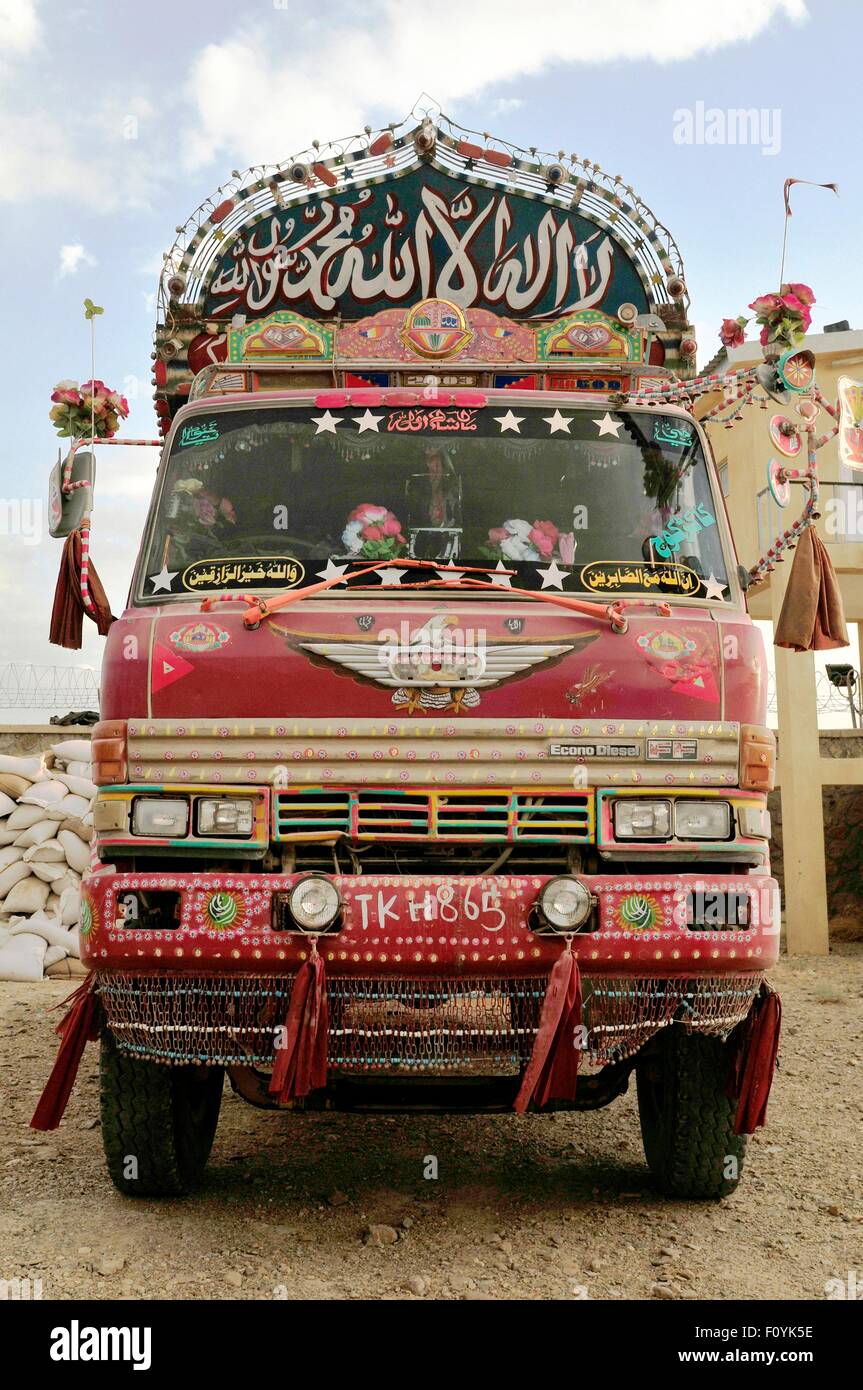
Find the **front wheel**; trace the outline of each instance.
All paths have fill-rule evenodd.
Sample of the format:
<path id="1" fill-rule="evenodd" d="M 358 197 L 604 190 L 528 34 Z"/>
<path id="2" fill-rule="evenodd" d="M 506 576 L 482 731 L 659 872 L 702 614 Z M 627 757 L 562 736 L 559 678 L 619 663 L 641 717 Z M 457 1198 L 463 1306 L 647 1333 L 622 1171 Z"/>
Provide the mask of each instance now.
<path id="1" fill-rule="evenodd" d="M 638 1103 L 644 1150 L 649 1167 L 664 1192 L 673 1197 L 692 1199 L 715 1199 L 729 1195 L 737 1186 L 742 1169 L 746 1145 L 745 1137 L 733 1133 L 736 1104 L 726 1096 L 728 1057 L 726 1045 L 718 1038 L 688 1033 L 680 1025 L 671 1025 L 657 1036 L 636 1063 Z"/>
<path id="2" fill-rule="evenodd" d="M 108 1171 L 115 1186 L 124 1194 L 134 1196 L 176 1196 L 187 1192 L 198 1180 L 206 1164 L 216 1130 L 223 1089 L 223 1067 L 168 1066 L 137 1060 L 118 1049 L 112 1035 L 106 1031 L 101 1039 L 100 1078 L 101 1126 Z"/>

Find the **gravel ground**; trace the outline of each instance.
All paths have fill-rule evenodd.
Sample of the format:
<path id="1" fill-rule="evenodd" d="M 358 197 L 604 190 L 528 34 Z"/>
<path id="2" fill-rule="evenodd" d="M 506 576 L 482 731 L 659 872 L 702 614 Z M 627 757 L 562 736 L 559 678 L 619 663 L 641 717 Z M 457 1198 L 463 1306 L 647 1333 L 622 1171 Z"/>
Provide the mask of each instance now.
<path id="1" fill-rule="evenodd" d="M 772 976 L 783 997 L 785 1023 L 781 1064 L 771 1099 L 769 1126 L 752 1139 L 739 1191 L 720 1204 L 680 1203 L 657 1195 L 643 1162 L 634 1090 L 602 1112 L 559 1116 L 373 1117 L 323 1113 L 298 1117 L 254 1110 L 226 1090 L 216 1142 L 202 1189 L 185 1200 L 131 1200 L 116 1193 L 104 1170 L 99 1130 L 95 1047 L 88 1048 L 64 1122 L 55 1134 L 37 1135 L 27 1124 L 50 1065 L 54 1042 L 48 1008 L 66 995 L 70 982 L 0 986 L 0 1279 L 41 1278 L 43 1298 L 535 1299 L 554 1298 L 824 1298 L 824 1281 L 863 1269 L 863 1162 L 861 1140 L 863 945 L 841 945 L 826 959 L 783 959 Z M 438 1179 L 424 1178 L 424 1159 L 437 1157 Z M 363 1241 L 368 1226 L 379 1227 L 379 1243 Z"/>

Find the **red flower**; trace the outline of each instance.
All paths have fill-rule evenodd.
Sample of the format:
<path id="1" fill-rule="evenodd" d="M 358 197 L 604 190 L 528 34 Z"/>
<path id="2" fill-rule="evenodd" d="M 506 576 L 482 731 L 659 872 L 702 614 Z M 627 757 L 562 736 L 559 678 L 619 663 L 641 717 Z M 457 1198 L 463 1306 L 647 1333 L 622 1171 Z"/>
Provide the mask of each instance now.
<path id="1" fill-rule="evenodd" d="M 786 285 L 783 285 L 783 290 L 787 291 L 794 295 L 804 306 L 809 307 L 815 303 L 815 297 L 813 292 L 810 287 L 803 283 L 799 282 L 790 282 Z"/>
<path id="2" fill-rule="evenodd" d="M 384 538 L 384 532 L 381 527 L 375 525 L 365 527 L 360 533 L 364 540 L 369 541 L 376 541 Z"/>
<path id="3" fill-rule="evenodd" d="M 719 336 L 722 343 L 726 348 L 734 348 L 744 344 L 745 334 L 744 328 L 737 319 L 724 318 L 719 331 Z"/>

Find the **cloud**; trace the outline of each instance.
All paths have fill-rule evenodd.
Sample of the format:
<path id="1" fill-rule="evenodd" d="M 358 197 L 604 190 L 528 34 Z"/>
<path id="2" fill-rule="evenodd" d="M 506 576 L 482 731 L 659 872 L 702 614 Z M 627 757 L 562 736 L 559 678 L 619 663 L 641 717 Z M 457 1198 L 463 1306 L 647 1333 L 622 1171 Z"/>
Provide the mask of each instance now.
<path id="1" fill-rule="evenodd" d="M 399 0 L 369 0 L 361 19 L 337 21 L 310 4 L 278 7 L 268 23 L 241 30 L 223 41 L 208 43 L 192 61 L 185 96 L 196 114 L 180 141 L 185 167 L 192 169 L 221 157 L 244 162 L 279 162 L 317 138 L 324 140 L 361 131 L 364 122 L 391 120 L 410 111 L 422 80 L 447 111 L 457 110 L 498 84 L 540 75 L 554 67 L 627 61 L 677 62 L 757 37 L 778 17 L 800 23 L 809 17 L 804 0 L 726 0 L 722 6 L 693 5 L 690 0 L 624 0 L 602 8 L 590 0 L 543 0 L 541 22 L 533 22 L 520 0 L 438 0 L 433 13 Z"/>
<path id="2" fill-rule="evenodd" d="M 97 264 L 96 258 L 92 255 L 80 244 L 68 244 L 61 246 L 60 253 L 58 277 L 62 278 L 75 274 L 82 265 L 93 267 Z"/>
<path id="3" fill-rule="evenodd" d="M 38 45 L 41 39 L 41 26 L 37 13 L 37 7 L 33 0 L 0 0 L 0 52 L 5 56 L 25 55 L 33 51 Z"/>

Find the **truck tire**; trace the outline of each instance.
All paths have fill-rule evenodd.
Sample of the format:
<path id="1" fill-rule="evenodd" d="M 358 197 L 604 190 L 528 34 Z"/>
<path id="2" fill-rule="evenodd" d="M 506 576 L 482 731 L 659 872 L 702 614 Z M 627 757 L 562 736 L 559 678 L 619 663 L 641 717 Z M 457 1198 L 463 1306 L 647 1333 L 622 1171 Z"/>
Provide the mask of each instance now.
<path id="1" fill-rule="evenodd" d="M 719 1038 L 687 1033 L 682 1026 L 672 1025 L 659 1033 L 636 1064 L 637 1093 L 642 1136 L 646 1160 L 662 1191 L 673 1197 L 691 1199 L 717 1199 L 728 1195 L 735 1190 L 742 1170 L 746 1145 L 746 1137 L 733 1134 L 736 1105 L 725 1093 L 728 1066 L 727 1049 Z"/>
<path id="2" fill-rule="evenodd" d="M 155 1197 L 180 1195 L 190 1190 L 201 1176 L 211 1150 L 221 1103 L 224 1075 L 222 1067 L 165 1066 L 133 1058 L 119 1050 L 107 1029 L 101 1039 L 100 1076 L 101 1128 L 108 1171 L 115 1186 L 125 1195 Z"/>

